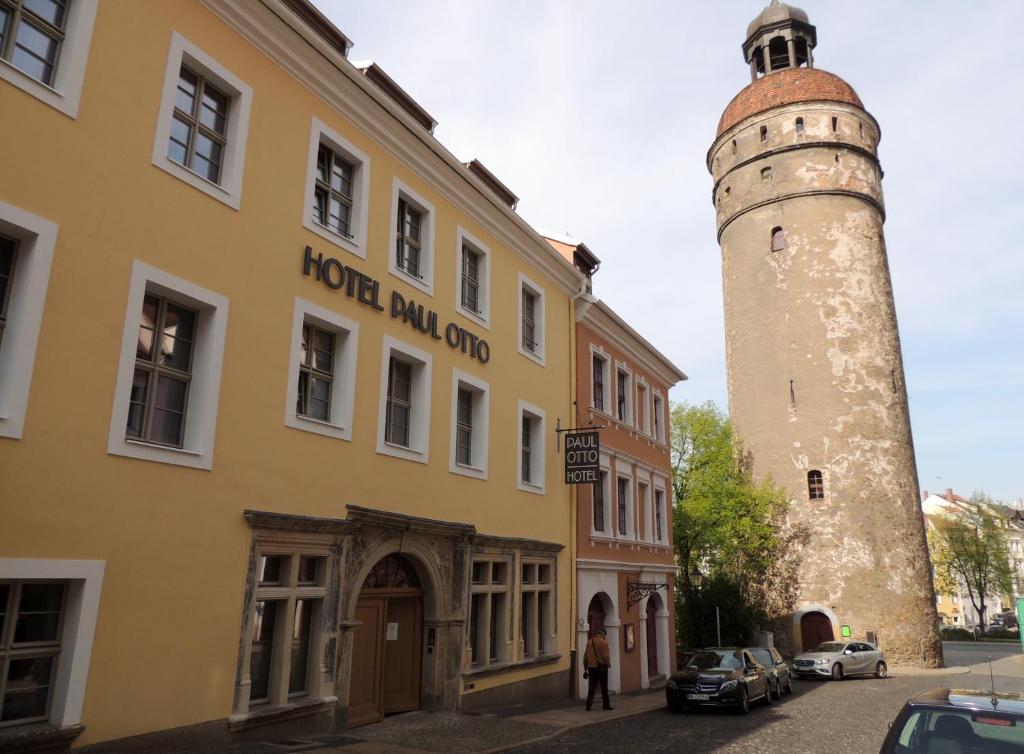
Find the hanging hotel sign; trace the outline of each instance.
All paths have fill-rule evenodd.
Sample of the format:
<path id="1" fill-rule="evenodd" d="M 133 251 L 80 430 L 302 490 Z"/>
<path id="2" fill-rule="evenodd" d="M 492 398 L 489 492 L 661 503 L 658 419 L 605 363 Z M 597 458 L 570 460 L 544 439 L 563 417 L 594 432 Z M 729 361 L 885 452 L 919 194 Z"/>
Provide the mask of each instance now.
<path id="1" fill-rule="evenodd" d="M 599 481 L 599 470 L 600 446 L 599 433 L 596 429 L 587 431 L 573 431 L 565 433 L 565 484 L 589 484 Z"/>
<path id="2" fill-rule="evenodd" d="M 407 300 L 401 293 L 392 290 L 390 300 L 390 316 L 437 340 L 443 340 L 450 348 L 458 350 L 485 365 L 490 360 L 490 350 L 488 342 L 454 322 L 449 322 L 441 332 L 438 314 L 411 299 Z M 304 252 L 303 275 L 314 278 L 333 290 L 343 291 L 349 297 L 377 311 L 389 311 L 381 303 L 381 286 L 379 281 L 331 257 L 325 258 L 322 253 L 314 254 L 311 247 L 306 246 Z"/>

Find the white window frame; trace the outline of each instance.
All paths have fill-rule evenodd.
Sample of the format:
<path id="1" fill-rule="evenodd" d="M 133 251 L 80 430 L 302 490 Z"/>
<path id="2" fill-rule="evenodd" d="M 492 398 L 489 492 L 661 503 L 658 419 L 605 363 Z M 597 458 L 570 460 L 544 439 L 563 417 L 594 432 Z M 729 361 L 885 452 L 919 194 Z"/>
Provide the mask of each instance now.
<path id="1" fill-rule="evenodd" d="M 431 385 L 432 359 L 430 354 L 391 336 L 384 336 L 381 362 L 377 442 L 377 453 L 426 464 L 429 459 L 430 423 L 431 415 Z M 411 365 L 412 384 L 410 394 L 411 403 L 410 418 L 410 446 L 405 448 L 386 441 L 386 413 L 390 358 L 394 354 Z"/>
<path id="2" fill-rule="evenodd" d="M 666 480 L 656 475 L 652 475 L 652 485 L 654 492 L 652 496 L 652 541 L 660 545 L 667 545 L 669 541 L 668 490 L 668 485 Z M 657 499 L 657 492 L 661 492 L 663 508 L 662 513 L 662 534 L 659 538 L 657 534 L 654 516 Z"/>
<path id="3" fill-rule="evenodd" d="M 638 468 L 635 483 L 636 487 L 634 493 L 640 513 L 638 517 L 643 527 L 643 537 L 639 536 L 639 532 L 635 532 L 635 539 L 650 542 L 654 542 L 653 531 L 654 520 L 653 509 L 653 490 L 650 473 Z M 641 495 L 641 485 L 644 489 Z"/>
<path id="4" fill-rule="evenodd" d="M 647 381 L 641 376 L 634 377 L 634 389 L 636 397 L 634 401 L 634 415 L 636 428 L 643 434 L 647 436 L 651 436 L 651 413 L 650 409 L 651 395 L 651 387 Z M 643 390 L 644 400 L 640 400 L 641 389 Z"/>
<path id="5" fill-rule="evenodd" d="M 108 454 L 208 470 L 212 468 L 216 425 L 228 311 L 228 298 L 135 259 L 132 268 L 107 447 Z M 182 448 L 169 447 L 126 437 L 129 400 L 136 361 L 136 347 L 143 300 L 147 291 L 196 310 L 198 317 L 193 355 L 192 378 L 189 391 Z"/>
<path id="6" fill-rule="evenodd" d="M 614 517 L 615 531 L 615 537 L 619 539 L 636 539 L 635 500 L 635 479 L 632 470 L 623 470 L 617 462 L 614 473 L 615 483 L 614 489 L 615 495 Z M 619 531 L 619 523 L 618 512 L 619 506 L 618 483 L 620 479 L 628 480 L 627 489 L 626 514 L 627 532 Z"/>
<path id="7" fill-rule="evenodd" d="M 612 470 L 610 457 L 603 453 L 599 457 L 599 480 L 603 476 L 603 482 L 602 486 L 604 513 L 603 518 L 606 528 L 602 531 L 597 530 L 594 525 L 593 506 L 593 495 L 591 495 L 590 528 L 592 537 L 610 538 L 614 536 L 615 527 L 611 517 L 612 511 L 611 504 L 612 496 L 611 481 L 614 475 Z"/>
<path id="8" fill-rule="evenodd" d="M 106 561 L 89 560 L 0 559 L 0 579 L 38 579 L 67 581 L 69 585 L 65 606 L 61 639 L 60 656 L 54 681 L 48 723 L 60 727 L 80 724 L 86 689 Z"/>
<path id="9" fill-rule="evenodd" d="M 613 391 L 614 409 L 612 415 L 615 420 L 624 425 L 631 427 L 635 426 L 634 416 L 635 418 L 634 384 L 635 382 L 633 372 L 624 362 L 616 361 L 614 370 L 615 382 Z M 618 380 L 620 372 L 625 373 L 626 377 L 625 396 L 625 416 L 619 418 L 618 407 Z"/>
<path id="10" fill-rule="evenodd" d="M 590 407 L 594 410 L 607 415 L 611 415 L 610 409 L 611 401 L 610 366 L 615 362 L 609 353 L 599 346 L 592 343 L 590 347 Z M 603 389 L 603 409 L 597 408 L 594 398 L 594 357 L 601 358 L 604 362 Z"/>
<path id="11" fill-rule="evenodd" d="M 12 205 L 0 201 L 0 233 L 16 240 L 14 274 L 10 282 L 11 287 L 6 325 L 0 347 L 0 437 L 20 439 L 23 433 L 42 318 L 58 232 L 56 224 Z"/>
<path id="12" fill-rule="evenodd" d="M 325 240 L 362 259 L 367 259 L 367 241 L 370 174 L 370 157 L 344 137 L 313 115 L 311 126 L 307 165 L 306 183 L 302 221 L 304 227 Z M 350 217 L 351 239 L 313 221 L 314 197 L 316 183 L 318 151 L 322 144 L 348 161 L 353 165 L 352 211 Z"/>
<path id="13" fill-rule="evenodd" d="M 552 558 L 522 557 L 519 564 L 519 573 L 515 576 L 518 587 L 519 606 L 520 614 L 516 634 L 520 657 L 525 661 L 536 660 L 557 653 L 557 635 L 555 599 L 556 567 L 556 560 Z M 531 636 L 535 639 L 533 652 L 527 655 L 525 643 L 521 637 L 522 613 L 526 608 L 526 593 L 532 594 L 533 612 L 527 619 Z M 549 630 L 546 635 L 541 634 L 539 627 L 542 622 L 540 618 L 540 594 L 547 594 L 547 607 L 544 622 Z M 533 566 L 534 578 L 533 583 L 526 583 L 522 577 L 523 566 Z M 539 575 L 541 566 L 547 566 L 549 577 L 547 582 L 540 582 Z"/>
<path id="14" fill-rule="evenodd" d="M 176 31 L 172 33 L 161 99 L 152 156 L 152 164 L 199 190 L 236 210 L 240 208 L 246 148 L 253 93 L 251 87 Z M 220 183 L 214 183 L 172 160 L 167 155 L 175 98 L 180 71 L 183 65 L 208 80 L 230 98 L 225 146 Z"/>
<path id="15" fill-rule="evenodd" d="M 435 253 L 435 213 L 434 206 L 396 176 L 393 180 L 388 250 L 388 269 L 390 273 L 404 282 L 427 293 L 432 296 L 434 291 Z M 423 278 L 416 278 L 398 267 L 395 255 L 397 236 L 397 224 L 399 199 L 403 199 L 422 213 L 421 233 L 420 269 Z"/>
<path id="16" fill-rule="evenodd" d="M 486 329 L 490 329 L 491 298 L 491 252 L 489 247 L 480 241 L 461 226 L 456 227 L 456 265 L 455 308 L 457 312 L 473 322 L 482 326 Z M 480 307 L 480 312 L 474 312 L 462 306 L 462 273 L 464 249 L 467 245 L 480 256 L 479 273 L 478 302 Z"/>
<path id="17" fill-rule="evenodd" d="M 291 332 L 291 346 L 289 352 L 286 405 L 284 424 L 289 427 L 347 441 L 352 439 L 357 358 L 358 354 L 359 323 L 341 315 L 300 298 L 296 297 Z M 327 422 L 298 414 L 296 408 L 302 331 L 304 323 L 309 323 L 334 335 L 333 380 L 331 391 L 330 418 Z"/>
<path id="18" fill-rule="evenodd" d="M 666 425 L 669 419 L 665 410 L 665 400 L 660 390 L 654 389 L 651 396 L 652 406 L 652 437 L 658 442 L 662 444 L 666 444 Z M 655 421 L 654 416 L 656 415 L 660 421 Z"/>
<path id="19" fill-rule="evenodd" d="M 489 383 L 459 369 L 452 368 L 452 402 L 449 470 L 453 473 L 484 480 L 488 479 L 489 439 Z M 474 464 L 469 466 L 457 462 L 458 413 L 458 392 L 460 387 L 474 393 L 472 420 L 471 451 Z"/>
<path id="20" fill-rule="evenodd" d="M 516 455 L 516 476 L 517 486 L 519 490 L 541 495 L 545 494 L 546 467 L 546 423 L 544 410 L 524 400 L 519 400 L 516 421 L 517 450 Z M 535 420 L 531 437 L 531 482 L 524 482 L 522 478 L 522 452 L 523 444 L 522 421 L 524 415 L 529 415 Z"/>
<path id="21" fill-rule="evenodd" d="M 67 10 L 68 16 L 65 27 L 65 34 L 56 64 L 55 79 L 52 85 L 45 84 L 23 72 L 8 61 L 0 60 L 0 78 L 73 119 L 77 119 L 97 8 L 99 0 L 75 0 Z"/>
<path id="22" fill-rule="evenodd" d="M 474 554 L 471 561 L 470 598 L 467 608 L 467 615 L 465 639 L 466 643 L 466 662 L 472 670 L 480 670 L 512 662 L 512 644 L 509 630 L 512 625 L 511 617 L 514 610 L 513 596 L 520 577 L 515 573 L 516 559 L 508 556 L 484 552 Z M 490 659 L 490 635 L 491 613 L 496 595 L 500 599 L 501 610 L 505 613 L 497 623 L 500 633 L 496 641 L 496 658 Z M 477 639 L 486 657 L 482 658 L 478 656 L 477 662 L 472 662 L 471 624 L 474 619 L 480 620 L 481 625 L 477 628 Z M 472 582 L 473 565 L 477 563 L 487 563 L 486 571 L 488 576 L 488 581 L 484 583 Z M 474 595 L 485 595 L 485 610 L 482 616 L 474 616 L 472 608 Z M 491 584 L 494 564 L 501 564 L 505 568 L 506 580 L 499 584 Z"/>
<path id="23" fill-rule="evenodd" d="M 546 343 L 545 331 L 546 323 L 545 295 L 544 289 L 520 271 L 518 278 L 517 301 L 518 316 L 517 323 L 517 345 L 519 353 L 542 366 L 546 365 L 545 357 Z M 531 352 L 523 347 L 523 316 L 522 293 L 524 288 L 528 289 L 537 299 L 535 310 L 535 334 L 537 345 L 536 351 Z"/>

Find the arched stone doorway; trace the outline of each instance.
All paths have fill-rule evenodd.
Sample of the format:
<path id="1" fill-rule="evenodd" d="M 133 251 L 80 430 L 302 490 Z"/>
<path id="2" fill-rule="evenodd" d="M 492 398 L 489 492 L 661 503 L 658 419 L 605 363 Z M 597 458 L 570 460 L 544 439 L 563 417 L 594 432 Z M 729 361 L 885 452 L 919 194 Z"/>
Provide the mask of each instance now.
<path id="1" fill-rule="evenodd" d="M 642 688 L 647 688 L 667 677 L 670 672 L 671 652 L 670 642 L 669 615 L 664 597 L 656 591 L 647 597 L 646 602 L 642 602 L 640 608 L 640 634 L 637 639 L 640 650 L 640 684 Z"/>
<path id="2" fill-rule="evenodd" d="M 609 645 L 611 664 L 608 681 L 610 691 L 621 691 L 620 623 L 614 602 L 606 591 L 597 591 L 589 600 L 585 601 L 585 594 L 580 595 L 580 606 L 587 605 L 585 615 L 580 615 L 577 639 L 577 686 L 579 698 L 585 698 L 588 684 L 582 677 L 583 669 L 583 657 L 586 644 L 598 628 L 604 628 Z"/>
<path id="3" fill-rule="evenodd" d="M 659 604 L 659 596 L 653 593 L 648 599 L 646 610 L 646 654 L 648 678 L 653 678 L 659 674 L 658 634 L 657 615 Z"/>
<path id="4" fill-rule="evenodd" d="M 800 619 L 800 625 L 801 645 L 804 651 L 809 651 L 821 643 L 834 640 L 833 624 L 830 618 L 822 612 L 813 610 L 804 613 Z"/>
<path id="5" fill-rule="evenodd" d="M 371 568 L 362 585 L 355 611 L 356 625 L 353 638 L 348 725 L 352 727 L 378 721 L 386 715 L 418 709 L 420 705 L 424 635 L 423 616 L 423 589 L 420 578 L 410 560 L 397 552 L 383 557 Z"/>
<path id="6" fill-rule="evenodd" d="M 599 628 L 604 628 L 606 614 L 605 603 L 601 595 L 595 595 L 591 601 L 587 611 L 587 636 L 588 640 L 594 636 L 594 632 Z"/>

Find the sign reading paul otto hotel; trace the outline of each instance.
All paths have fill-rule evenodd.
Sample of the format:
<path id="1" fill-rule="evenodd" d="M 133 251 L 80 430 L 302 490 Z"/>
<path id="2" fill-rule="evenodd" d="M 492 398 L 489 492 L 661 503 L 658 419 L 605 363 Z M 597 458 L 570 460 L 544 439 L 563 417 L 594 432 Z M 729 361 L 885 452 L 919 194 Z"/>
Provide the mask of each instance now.
<path id="1" fill-rule="evenodd" d="M 599 464 L 600 448 L 599 431 L 595 430 L 589 431 L 576 431 L 568 432 L 565 436 L 565 484 L 591 484 L 598 481 L 600 468 Z"/>

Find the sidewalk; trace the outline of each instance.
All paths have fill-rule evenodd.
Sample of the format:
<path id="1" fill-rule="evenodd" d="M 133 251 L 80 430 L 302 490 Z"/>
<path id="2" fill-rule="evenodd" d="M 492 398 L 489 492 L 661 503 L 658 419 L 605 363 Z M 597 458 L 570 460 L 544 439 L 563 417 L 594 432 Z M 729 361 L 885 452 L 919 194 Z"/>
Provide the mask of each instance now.
<path id="1" fill-rule="evenodd" d="M 325 742 L 319 747 L 309 747 L 302 750 L 322 754 L 433 754 L 441 751 L 456 754 L 494 754 L 558 735 L 567 731 L 648 712 L 665 706 L 664 691 L 658 690 L 641 693 L 614 695 L 612 701 L 615 710 L 585 710 L 583 700 L 568 699 L 532 704 L 480 714 L 414 712 L 389 718 L 382 722 L 355 729 Z"/>

